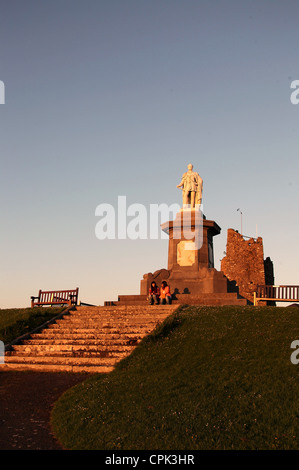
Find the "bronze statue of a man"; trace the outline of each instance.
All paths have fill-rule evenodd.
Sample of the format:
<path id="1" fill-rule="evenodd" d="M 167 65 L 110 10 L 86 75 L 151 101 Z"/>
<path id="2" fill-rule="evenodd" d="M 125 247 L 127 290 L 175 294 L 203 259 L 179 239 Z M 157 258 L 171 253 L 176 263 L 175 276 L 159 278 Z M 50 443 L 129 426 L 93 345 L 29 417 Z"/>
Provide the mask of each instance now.
<path id="1" fill-rule="evenodd" d="M 183 174 L 182 179 L 179 185 L 177 185 L 178 188 L 182 188 L 183 194 L 183 207 L 189 206 L 187 207 L 195 208 L 195 205 L 200 205 L 202 201 L 202 195 L 203 181 L 201 177 L 200 177 L 198 173 L 193 171 L 193 165 L 189 163 L 187 172 Z"/>

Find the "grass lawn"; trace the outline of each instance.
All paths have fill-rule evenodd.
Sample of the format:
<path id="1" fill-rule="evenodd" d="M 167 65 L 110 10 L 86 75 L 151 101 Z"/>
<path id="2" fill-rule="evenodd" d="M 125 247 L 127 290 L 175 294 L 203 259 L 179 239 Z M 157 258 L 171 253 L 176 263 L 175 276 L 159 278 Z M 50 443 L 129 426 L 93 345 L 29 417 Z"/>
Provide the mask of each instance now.
<path id="1" fill-rule="evenodd" d="M 0 340 L 7 344 L 9 343 L 18 337 L 29 332 L 57 315 L 63 311 L 66 307 L 36 307 L 32 308 L 1 309 L 0 310 Z"/>
<path id="2" fill-rule="evenodd" d="M 299 339 L 298 308 L 258 307 L 181 307 L 140 344 L 129 357 L 120 362 L 112 373 L 94 375 L 84 382 L 68 390 L 56 403 L 52 412 L 52 424 L 55 434 L 66 449 L 144 450 L 259 449 L 298 449 L 299 433 L 299 406 L 298 379 L 299 365 L 293 365 L 290 360 L 292 340 Z"/>

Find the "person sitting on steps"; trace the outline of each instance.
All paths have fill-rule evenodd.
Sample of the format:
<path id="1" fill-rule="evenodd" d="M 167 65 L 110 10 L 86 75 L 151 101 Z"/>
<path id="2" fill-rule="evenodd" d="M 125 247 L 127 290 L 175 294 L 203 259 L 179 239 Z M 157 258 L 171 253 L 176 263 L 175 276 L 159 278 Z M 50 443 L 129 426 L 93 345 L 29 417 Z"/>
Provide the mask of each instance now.
<path id="1" fill-rule="evenodd" d="M 157 286 L 155 281 L 153 281 L 149 289 L 149 295 L 148 300 L 149 298 L 149 304 L 152 305 L 153 305 L 155 302 L 157 306 L 159 303 L 159 296 L 160 294 L 158 286 Z"/>
<path id="2" fill-rule="evenodd" d="M 168 286 L 166 281 L 163 281 L 161 285 L 160 293 L 161 303 L 164 304 L 166 303 L 170 305 L 172 301 L 172 297 L 171 295 L 169 286 Z"/>

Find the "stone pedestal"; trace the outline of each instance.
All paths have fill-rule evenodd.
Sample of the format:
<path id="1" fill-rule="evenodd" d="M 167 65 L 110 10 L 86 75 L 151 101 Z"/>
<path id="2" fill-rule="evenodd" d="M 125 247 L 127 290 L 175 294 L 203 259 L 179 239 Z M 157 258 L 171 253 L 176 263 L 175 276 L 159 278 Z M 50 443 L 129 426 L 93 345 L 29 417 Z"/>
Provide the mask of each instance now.
<path id="1" fill-rule="evenodd" d="M 169 236 L 168 263 L 168 269 L 159 270 L 154 273 L 145 274 L 141 283 L 141 295 L 147 295 L 151 282 L 155 281 L 160 287 L 162 280 L 166 280 L 175 296 L 182 294 L 187 294 L 193 297 L 203 294 L 228 293 L 228 280 L 221 271 L 217 271 L 214 267 L 213 237 L 219 234 L 221 230 L 217 223 L 211 220 L 207 220 L 200 210 L 189 209 L 178 212 L 174 221 L 170 221 L 161 225 L 162 230 L 166 232 Z"/>
<path id="2" fill-rule="evenodd" d="M 191 272 L 198 271 L 201 267 L 214 268 L 213 237 L 219 234 L 221 230 L 219 226 L 213 221 L 207 219 L 200 210 L 181 210 L 177 215 L 175 220 L 167 222 L 161 225 L 162 230 L 169 235 L 168 266 L 168 270 Z"/>

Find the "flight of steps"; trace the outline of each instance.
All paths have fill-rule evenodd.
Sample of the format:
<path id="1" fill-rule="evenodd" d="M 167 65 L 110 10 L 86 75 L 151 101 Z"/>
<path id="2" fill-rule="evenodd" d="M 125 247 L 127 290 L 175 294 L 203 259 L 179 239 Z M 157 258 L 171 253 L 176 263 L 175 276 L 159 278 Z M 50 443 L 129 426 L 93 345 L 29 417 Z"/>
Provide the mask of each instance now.
<path id="1" fill-rule="evenodd" d="M 169 306 L 129 305 L 127 306 L 77 307 L 38 333 L 31 335 L 29 339 L 23 340 L 21 344 L 14 345 L 11 350 L 5 352 L 5 363 L 0 366 L 0 370 L 67 371 L 76 372 L 110 372 L 118 361 L 130 354 L 143 337 L 147 335 L 161 322 L 178 307 L 174 305 Z"/>

